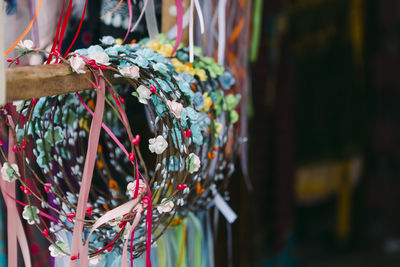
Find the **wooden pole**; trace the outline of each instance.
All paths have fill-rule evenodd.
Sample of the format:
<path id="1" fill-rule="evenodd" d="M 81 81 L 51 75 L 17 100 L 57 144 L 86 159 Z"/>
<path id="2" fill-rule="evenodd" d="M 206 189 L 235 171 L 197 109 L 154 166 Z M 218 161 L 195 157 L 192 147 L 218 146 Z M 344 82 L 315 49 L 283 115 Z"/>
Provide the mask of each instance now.
<path id="1" fill-rule="evenodd" d="M 94 81 L 94 77 L 88 69 L 86 70 L 86 74 L 79 74 L 73 73 L 68 65 L 64 64 L 50 64 L 52 65 L 27 66 L 11 68 L 6 70 L 6 84 L 7 92 L 6 96 L 7 102 L 18 100 L 24 100 L 39 97 L 49 96 L 74 92 L 92 89 L 91 83 L 88 81 Z M 121 84 L 125 83 L 125 80 L 120 78 L 114 78 L 110 71 L 104 71 L 104 75 L 114 84 Z"/>

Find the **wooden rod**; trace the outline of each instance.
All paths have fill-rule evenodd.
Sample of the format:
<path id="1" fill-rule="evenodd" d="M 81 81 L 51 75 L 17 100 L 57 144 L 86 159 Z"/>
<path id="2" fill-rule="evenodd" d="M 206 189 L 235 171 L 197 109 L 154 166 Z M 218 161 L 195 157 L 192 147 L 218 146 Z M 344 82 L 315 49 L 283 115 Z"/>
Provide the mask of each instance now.
<path id="1" fill-rule="evenodd" d="M 86 70 L 86 74 L 79 74 L 73 73 L 68 65 L 64 64 L 50 64 L 52 65 L 25 66 L 6 69 L 6 96 L 7 102 L 18 100 L 22 100 L 31 99 L 36 97 L 40 97 L 56 95 L 92 89 L 91 84 L 87 78 L 94 82 L 94 77 L 88 69 Z M 111 71 L 104 71 L 104 75 L 114 84 L 121 84 L 126 83 L 124 79 L 120 78 L 114 78 Z"/>

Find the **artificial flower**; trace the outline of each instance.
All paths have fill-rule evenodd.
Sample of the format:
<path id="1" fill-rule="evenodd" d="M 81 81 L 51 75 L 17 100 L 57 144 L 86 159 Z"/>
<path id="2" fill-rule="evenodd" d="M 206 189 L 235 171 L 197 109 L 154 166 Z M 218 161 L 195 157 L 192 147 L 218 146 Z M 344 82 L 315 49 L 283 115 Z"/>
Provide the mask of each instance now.
<path id="1" fill-rule="evenodd" d="M 173 101 L 167 100 L 167 104 L 170 110 L 175 116 L 176 118 L 180 118 L 181 117 L 181 113 L 183 109 L 183 105 L 180 103 L 174 100 Z"/>
<path id="2" fill-rule="evenodd" d="M 190 153 L 189 156 L 189 172 L 192 173 L 197 172 L 200 168 L 201 164 L 201 160 L 200 159 L 196 154 L 192 153 Z"/>
<path id="3" fill-rule="evenodd" d="M 19 177 L 20 175 L 19 170 L 17 164 L 12 164 L 10 165 L 9 163 L 5 162 L 2 167 L 1 169 L 1 173 L 2 179 L 8 182 L 12 182 L 16 180 L 18 175 Z"/>
<path id="4" fill-rule="evenodd" d="M 54 244 L 53 244 L 49 246 L 50 255 L 53 257 L 62 257 L 66 256 L 65 252 L 67 251 L 69 247 L 68 244 L 62 241 L 56 241 L 54 246 Z"/>
<path id="5" fill-rule="evenodd" d="M 100 40 L 100 42 L 104 45 L 112 45 L 116 43 L 116 41 L 114 37 L 110 36 L 103 36 Z"/>
<path id="6" fill-rule="evenodd" d="M 206 72 L 202 69 L 195 69 L 195 75 L 198 76 L 201 81 L 206 81 L 208 77 L 207 76 Z"/>
<path id="7" fill-rule="evenodd" d="M 127 186 L 128 193 L 132 199 L 134 197 L 136 189 L 137 181 L 132 181 L 134 182 L 130 182 Z M 143 181 L 139 179 L 138 195 L 142 195 L 145 191 L 146 189 L 146 185 Z"/>
<path id="8" fill-rule="evenodd" d="M 18 47 L 23 50 L 33 50 L 34 48 L 34 42 L 31 40 L 22 40 L 18 43 Z"/>
<path id="9" fill-rule="evenodd" d="M 84 74 L 85 72 L 84 67 L 85 69 L 85 61 L 80 57 L 82 56 L 77 55 L 75 56 L 74 56 L 69 59 L 70 65 L 73 71 L 74 71 L 79 74 Z"/>
<path id="10" fill-rule="evenodd" d="M 157 41 L 153 40 L 149 42 L 148 41 L 147 46 L 149 46 L 151 48 L 156 52 L 160 49 L 161 45 L 161 43 Z"/>
<path id="11" fill-rule="evenodd" d="M 133 79 L 139 78 L 140 77 L 139 72 L 139 67 L 135 66 L 128 66 L 120 70 L 120 73 L 124 76 Z"/>
<path id="12" fill-rule="evenodd" d="M 174 208 L 174 204 L 171 200 L 167 201 L 165 200 L 167 199 L 163 199 L 161 202 L 161 203 L 158 207 L 157 205 L 157 209 L 160 214 L 164 213 L 168 213 L 169 212 Z"/>
<path id="13" fill-rule="evenodd" d="M 168 143 L 167 142 L 162 135 L 160 135 L 155 138 L 153 138 L 149 139 L 149 149 L 152 153 L 161 154 L 162 154 L 167 147 L 168 147 Z"/>
<path id="14" fill-rule="evenodd" d="M 36 223 L 38 224 L 40 223 L 39 214 L 39 210 L 37 207 L 28 205 L 26 206 L 25 206 L 22 213 L 22 217 L 31 225 Z"/>
<path id="15" fill-rule="evenodd" d="M 148 101 L 151 97 L 151 91 L 146 87 L 142 85 L 141 85 L 137 88 L 136 92 L 138 93 L 139 101 L 140 103 L 144 104 L 148 104 Z"/>
<path id="16" fill-rule="evenodd" d="M 161 63 L 155 63 L 157 64 L 153 64 L 153 69 L 156 71 L 158 71 L 163 74 L 167 74 L 169 70 L 165 64 Z"/>
<path id="17" fill-rule="evenodd" d="M 170 57 L 172 53 L 173 49 L 173 47 L 169 44 L 165 44 L 167 45 L 162 45 L 157 52 L 165 57 Z"/>
<path id="18" fill-rule="evenodd" d="M 212 104 L 212 100 L 211 97 L 209 97 L 207 92 L 203 94 L 204 100 L 204 109 L 207 113 L 208 112 L 213 103 Z"/>
<path id="19" fill-rule="evenodd" d="M 89 54 L 89 58 L 94 60 L 99 64 L 108 65 L 110 64 L 109 60 L 109 56 L 104 52 L 102 51 L 98 51 L 93 54 Z"/>
<path id="20" fill-rule="evenodd" d="M 234 78 L 230 72 L 225 72 L 220 76 L 218 78 L 219 82 L 220 81 L 222 88 L 226 90 L 230 89 L 231 86 L 235 83 L 235 79 Z"/>
<path id="21" fill-rule="evenodd" d="M 196 92 L 194 96 L 193 101 L 194 108 L 198 111 L 199 111 L 204 108 L 204 99 L 203 95 L 199 92 Z"/>
<path id="22" fill-rule="evenodd" d="M 95 255 L 97 256 L 90 257 L 89 260 L 89 266 L 97 266 L 102 260 L 102 255 Z"/>

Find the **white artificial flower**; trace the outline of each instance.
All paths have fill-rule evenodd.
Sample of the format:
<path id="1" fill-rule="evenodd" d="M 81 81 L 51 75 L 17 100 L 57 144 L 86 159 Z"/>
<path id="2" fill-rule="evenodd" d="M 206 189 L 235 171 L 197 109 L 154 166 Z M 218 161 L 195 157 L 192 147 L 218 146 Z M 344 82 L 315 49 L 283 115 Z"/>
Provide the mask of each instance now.
<path id="1" fill-rule="evenodd" d="M 103 36 L 100 40 L 101 43 L 105 45 L 112 45 L 116 43 L 114 42 L 116 42 L 114 37 L 110 36 Z"/>
<path id="2" fill-rule="evenodd" d="M 8 182 L 12 182 L 16 180 L 18 175 L 19 176 L 20 176 L 19 169 L 17 164 L 12 164 L 10 165 L 9 163 L 5 162 L 1 169 L 1 173 L 2 179 Z"/>
<path id="3" fill-rule="evenodd" d="M 96 63 L 105 65 L 109 65 L 109 57 L 105 52 L 99 51 L 98 51 L 88 57 L 96 61 Z"/>
<path id="4" fill-rule="evenodd" d="M 96 255 L 98 256 L 90 257 L 89 260 L 89 266 L 97 266 L 102 260 L 102 256 L 100 255 Z"/>
<path id="5" fill-rule="evenodd" d="M 151 91 L 146 87 L 142 85 L 141 85 L 137 88 L 136 92 L 138 93 L 139 97 L 139 102 L 143 104 L 148 104 L 148 99 L 150 99 L 151 93 Z"/>
<path id="6" fill-rule="evenodd" d="M 174 100 L 173 101 L 167 100 L 167 105 L 169 106 L 170 110 L 175 116 L 176 118 L 180 118 L 181 117 L 181 113 L 183 109 L 183 105 L 180 103 Z"/>
<path id="7" fill-rule="evenodd" d="M 128 66 L 120 70 L 121 75 L 122 75 L 129 78 L 135 79 L 140 77 L 139 72 L 139 67 L 135 66 Z"/>
<path id="8" fill-rule="evenodd" d="M 79 55 L 75 55 L 77 56 L 74 56 L 69 59 L 70 63 L 70 65 L 73 70 L 74 71 L 79 74 L 84 74 L 85 72 L 84 67 L 85 69 L 85 62 Z"/>
<path id="9" fill-rule="evenodd" d="M 201 165 L 201 161 L 199 157 L 195 154 L 194 153 L 190 153 L 189 156 L 190 161 L 192 166 L 191 167 L 191 172 L 197 172 L 199 169 Z"/>
<path id="10" fill-rule="evenodd" d="M 29 50 L 33 50 L 34 48 L 34 42 L 31 40 L 23 40 L 23 41 L 21 40 L 18 44 L 19 48 Z"/>
<path id="11" fill-rule="evenodd" d="M 165 213 L 169 212 L 173 209 L 174 205 L 174 204 L 171 200 L 167 202 L 164 203 L 164 201 L 167 199 L 163 199 L 162 202 L 162 204 L 158 206 L 157 207 L 158 212 L 161 214 L 161 213 Z"/>
<path id="12" fill-rule="evenodd" d="M 160 135 L 155 138 L 153 138 L 149 139 L 149 150 L 154 153 L 158 154 L 162 154 L 167 147 L 168 147 L 168 143 L 167 142 L 162 135 Z"/>

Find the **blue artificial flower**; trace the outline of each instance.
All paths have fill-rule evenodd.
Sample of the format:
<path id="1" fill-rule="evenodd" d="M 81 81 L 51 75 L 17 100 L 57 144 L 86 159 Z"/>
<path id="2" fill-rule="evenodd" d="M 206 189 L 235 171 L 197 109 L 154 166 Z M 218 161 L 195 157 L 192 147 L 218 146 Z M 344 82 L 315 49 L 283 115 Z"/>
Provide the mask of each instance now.
<path id="1" fill-rule="evenodd" d="M 202 93 L 198 92 L 196 92 L 193 98 L 193 103 L 194 107 L 197 111 L 201 111 L 199 110 L 203 109 L 204 105 L 204 98 Z"/>
<path id="2" fill-rule="evenodd" d="M 229 72 L 225 72 L 220 76 L 218 78 L 219 80 L 223 88 L 223 89 L 227 90 L 231 88 L 232 84 L 233 86 L 235 82 L 235 80 L 231 73 Z"/>
<path id="3" fill-rule="evenodd" d="M 169 70 L 165 64 L 161 63 L 156 63 L 152 65 L 153 69 L 160 72 L 161 73 L 165 75 L 167 74 Z"/>
<path id="4" fill-rule="evenodd" d="M 169 162 L 168 167 L 167 167 L 169 171 L 177 171 L 179 170 L 179 166 L 178 157 L 176 156 L 170 156 L 169 158 Z M 162 162 L 164 166 L 165 164 L 166 166 L 166 158 L 164 158 Z"/>
<path id="5" fill-rule="evenodd" d="M 157 95 L 153 94 L 151 97 L 152 99 L 153 105 L 154 103 L 156 113 L 160 116 L 162 117 L 165 114 L 166 110 L 166 105 L 161 101 Z"/>
<path id="6" fill-rule="evenodd" d="M 83 48 L 81 49 L 76 50 L 73 52 L 79 54 L 83 56 L 88 56 L 88 49 Z"/>
<path id="7" fill-rule="evenodd" d="M 198 124 L 193 124 L 191 125 L 192 137 L 193 143 L 199 146 L 203 144 L 203 137 L 201 131 L 201 129 Z"/>
<path id="8" fill-rule="evenodd" d="M 156 85 L 158 84 L 154 84 L 157 88 L 158 90 L 162 89 L 163 91 L 167 93 L 172 92 L 171 88 L 170 87 L 165 80 L 158 78 L 154 79 L 157 81 L 160 86 Z M 160 87 L 162 88 L 159 88 Z"/>
<path id="9" fill-rule="evenodd" d="M 140 49 L 135 53 L 138 55 L 148 60 L 153 60 L 153 59 L 155 55 L 154 51 L 149 47 L 144 47 Z"/>
<path id="10" fill-rule="evenodd" d="M 206 113 L 199 113 L 199 115 L 196 121 L 196 124 L 203 130 L 204 130 L 211 124 L 211 120 Z"/>
<path id="11" fill-rule="evenodd" d="M 188 53 L 181 50 L 180 50 L 176 52 L 176 58 L 178 58 L 180 60 L 184 62 L 188 62 L 189 60 L 189 55 Z"/>
<path id="12" fill-rule="evenodd" d="M 185 96 L 189 97 L 189 101 L 191 102 L 193 101 L 194 93 L 190 87 L 190 85 L 186 82 L 182 80 L 177 80 L 178 86 L 181 91 Z"/>
<path id="13" fill-rule="evenodd" d="M 172 128 L 171 133 L 171 137 L 173 141 L 174 145 L 178 150 L 183 143 L 182 140 L 182 135 L 179 127 L 176 126 Z"/>
<path id="14" fill-rule="evenodd" d="M 184 72 L 181 74 L 181 78 L 185 81 L 190 84 L 194 82 L 195 82 L 194 76 L 188 73 Z"/>
<path id="15" fill-rule="evenodd" d="M 118 56 L 118 51 L 119 50 L 115 49 L 115 47 L 110 47 L 105 49 L 105 53 L 107 53 L 109 55 L 114 56 Z"/>
<path id="16" fill-rule="evenodd" d="M 193 124 L 194 123 L 198 120 L 199 116 L 199 113 L 192 108 L 190 107 L 184 107 L 181 113 L 181 124 L 183 120 L 184 121 L 188 121 Z"/>
<path id="17" fill-rule="evenodd" d="M 100 40 L 100 42 L 104 45 L 112 45 L 116 43 L 114 42 L 116 42 L 114 37 L 110 36 L 103 36 Z"/>
<path id="18" fill-rule="evenodd" d="M 90 46 L 88 49 L 88 56 L 94 55 L 95 53 L 100 52 L 104 52 L 104 50 L 101 46 L 97 45 L 92 45 L 94 46 Z"/>
<path id="19" fill-rule="evenodd" d="M 149 61 L 145 58 L 139 55 L 138 54 L 136 58 L 132 60 L 132 62 L 139 66 L 143 68 L 148 68 Z"/>

